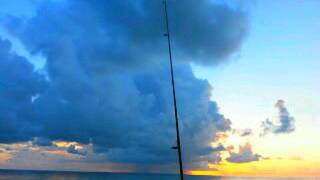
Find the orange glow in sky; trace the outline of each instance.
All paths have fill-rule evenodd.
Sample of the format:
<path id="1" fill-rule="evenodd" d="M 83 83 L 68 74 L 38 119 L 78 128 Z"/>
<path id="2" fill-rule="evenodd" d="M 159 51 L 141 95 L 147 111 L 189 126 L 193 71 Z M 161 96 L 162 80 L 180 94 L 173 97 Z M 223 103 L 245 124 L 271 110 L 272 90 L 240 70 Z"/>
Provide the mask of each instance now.
<path id="1" fill-rule="evenodd" d="M 4 152 L 0 152 L 0 163 L 4 161 L 5 161 L 9 160 L 11 156 L 10 155 L 9 153 Z"/>
<path id="2" fill-rule="evenodd" d="M 246 163 L 235 163 L 223 162 L 219 164 L 209 164 L 209 170 L 192 170 L 187 172 L 187 174 L 192 175 L 198 175 L 219 176 L 232 176 L 255 177 L 274 177 L 289 178 L 306 177 L 304 178 L 313 177 L 320 177 L 320 161 L 309 161 L 289 159 L 271 159 L 269 160 L 263 160 L 254 162 Z"/>

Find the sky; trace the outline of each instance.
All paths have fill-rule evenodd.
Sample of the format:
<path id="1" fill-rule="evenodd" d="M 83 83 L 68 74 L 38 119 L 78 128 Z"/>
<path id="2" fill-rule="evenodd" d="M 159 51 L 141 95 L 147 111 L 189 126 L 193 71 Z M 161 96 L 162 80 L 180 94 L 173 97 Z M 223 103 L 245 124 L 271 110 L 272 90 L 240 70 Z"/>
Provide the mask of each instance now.
<path id="1" fill-rule="evenodd" d="M 162 1 L 117 2 L 58 0 L 50 1 L 34 0 L 0 1 L 0 168 L 127 172 L 151 172 L 174 173 L 178 170 L 176 152 L 170 149 L 175 143 L 175 136 L 167 48 L 163 35 L 164 24 Z M 176 1 L 168 1 L 179 112 L 185 173 L 195 175 L 280 177 L 320 177 L 320 144 L 318 140 L 320 120 L 320 86 L 318 82 L 320 64 L 318 47 L 320 42 L 319 1 L 202 1 L 187 0 L 183 3 Z"/>

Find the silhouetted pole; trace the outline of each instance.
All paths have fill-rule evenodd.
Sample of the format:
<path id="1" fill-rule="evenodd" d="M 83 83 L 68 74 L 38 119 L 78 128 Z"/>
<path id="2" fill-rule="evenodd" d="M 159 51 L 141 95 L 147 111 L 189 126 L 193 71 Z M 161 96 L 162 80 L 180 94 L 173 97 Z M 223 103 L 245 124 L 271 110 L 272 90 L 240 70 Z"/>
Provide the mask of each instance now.
<path id="1" fill-rule="evenodd" d="M 178 157 L 179 161 L 180 179 L 182 180 L 184 179 L 183 174 L 183 167 L 181 149 L 180 137 L 179 128 L 178 113 L 177 108 L 176 95 L 175 86 L 174 75 L 172 59 L 171 44 L 169 26 L 168 14 L 167 9 L 167 4 L 166 0 L 164 0 L 163 3 L 164 3 L 165 13 L 166 27 L 166 31 L 167 31 L 165 35 L 167 37 L 169 54 L 170 64 L 171 79 L 172 87 L 173 98 L 174 106 L 174 110 L 176 129 L 177 145 Z"/>

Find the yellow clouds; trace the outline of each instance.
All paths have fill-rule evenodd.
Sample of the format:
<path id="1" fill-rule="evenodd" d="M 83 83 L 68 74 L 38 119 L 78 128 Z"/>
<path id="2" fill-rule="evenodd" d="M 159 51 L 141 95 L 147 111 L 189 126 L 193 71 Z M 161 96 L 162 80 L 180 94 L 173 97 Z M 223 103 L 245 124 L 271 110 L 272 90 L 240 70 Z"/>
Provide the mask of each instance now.
<path id="1" fill-rule="evenodd" d="M 75 142 L 71 142 L 61 141 L 53 141 L 53 144 L 58 147 L 62 148 L 66 148 L 72 145 L 76 147 L 77 148 L 82 148 L 82 147 L 79 143 Z"/>
<path id="2" fill-rule="evenodd" d="M 82 149 L 84 148 L 83 145 L 80 144 L 76 142 L 59 141 L 53 141 L 53 145 L 59 148 L 67 148 L 71 146 L 74 146 L 76 150 L 77 149 Z"/>

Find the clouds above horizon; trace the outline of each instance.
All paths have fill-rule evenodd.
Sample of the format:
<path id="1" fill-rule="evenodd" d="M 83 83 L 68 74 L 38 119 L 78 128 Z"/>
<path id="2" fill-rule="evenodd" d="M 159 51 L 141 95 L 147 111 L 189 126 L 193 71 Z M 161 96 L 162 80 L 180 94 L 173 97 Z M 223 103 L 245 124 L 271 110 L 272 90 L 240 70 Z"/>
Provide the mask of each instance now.
<path id="1" fill-rule="evenodd" d="M 230 156 L 227 158 L 225 159 L 229 162 L 236 163 L 244 163 L 256 161 L 259 161 L 261 157 L 261 155 L 254 153 L 253 153 L 251 144 L 248 142 L 242 146 L 240 144 L 239 148 L 239 152 L 230 152 Z"/>
<path id="2" fill-rule="evenodd" d="M 285 101 L 283 100 L 278 100 L 275 105 L 278 111 L 278 119 L 279 117 L 278 123 L 275 123 L 266 118 L 266 120 L 262 122 L 261 126 L 263 129 L 263 133 L 262 131 L 261 136 L 263 136 L 269 133 L 280 134 L 290 133 L 294 131 L 295 129 L 295 121 L 294 117 L 291 116 L 285 105 Z"/>
<path id="3" fill-rule="evenodd" d="M 108 162 L 151 163 L 170 163 L 176 161 L 176 152 L 170 149 L 175 143 L 175 133 L 172 109 L 172 100 L 166 42 L 162 35 L 164 31 L 162 1 L 151 1 L 143 0 L 125 3 L 118 1 L 108 1 L 108 5 L 101 1 L 71 1 L 46 2 L 40 5 L 34 17 L 26 19 L 11 16 L 6 18 L 5 26 L 11 34 L 20 40 L 31 54 L 41 54 L 46 60 L 45 70 L 49 78 L 35 71 L 27 59 L 16 55 L 10 48 L 10 41 L 0 40 L 0 83 L 0 98 L 6 100 L 1 102 L 0 127 L 0 143 L 11 143 L 31 141 L 36 145 L 51 146 L 50 141 L 60 140 L 92 146 L 94 153 L 103 155 Z M 232 8 L 222 4 L 215 4 L 205 0 L 201 1 L 186 0 L 182 5 L 175 2 L 169 3 L 175 60 L 175 70 L 184 159 L 188 162 L 203 162 L 209 159 L 214 151 L 209 144 L 216 139 L 216 133 L 230 130 L 231 122 L 220 113 L 218 106 L 211 98 L 211 86 L 208 81 L 196 78 L 192 71 L 190 63 L 213 65 L 221 63 L 238 51 L 248 31 L 248 15 L 239 8 Z M 69 146 L 67 152 L 75 154 L 86 155 L 86 150 L 80 151 L 74 146 Z M 191 15 L 188 19 L 184 16 L 186 12 Z"/>

